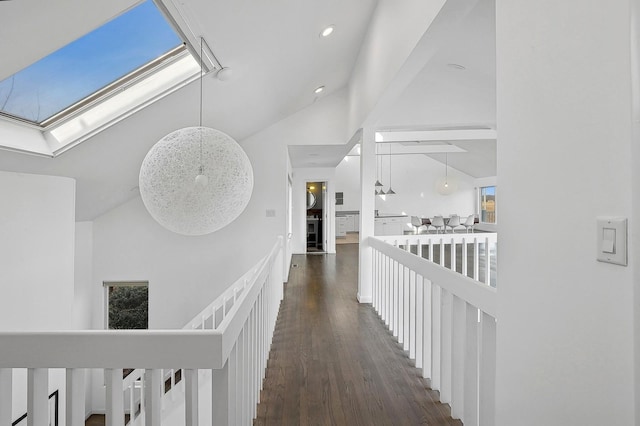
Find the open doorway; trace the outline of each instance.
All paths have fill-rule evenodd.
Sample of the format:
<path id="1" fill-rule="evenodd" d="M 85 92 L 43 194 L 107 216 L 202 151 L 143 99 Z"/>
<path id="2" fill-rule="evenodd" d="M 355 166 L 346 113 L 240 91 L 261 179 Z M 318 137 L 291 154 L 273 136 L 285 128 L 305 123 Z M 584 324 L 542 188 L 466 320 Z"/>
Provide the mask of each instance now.
<path id="1" fill-rule="evenodd" d="M 327 244 L 327 221 L 326 213 L 327 211 L 326 182 L 307 182 L 306 187 L 306 239 L 307 253 L 322 253 L 326 252 Z"/>

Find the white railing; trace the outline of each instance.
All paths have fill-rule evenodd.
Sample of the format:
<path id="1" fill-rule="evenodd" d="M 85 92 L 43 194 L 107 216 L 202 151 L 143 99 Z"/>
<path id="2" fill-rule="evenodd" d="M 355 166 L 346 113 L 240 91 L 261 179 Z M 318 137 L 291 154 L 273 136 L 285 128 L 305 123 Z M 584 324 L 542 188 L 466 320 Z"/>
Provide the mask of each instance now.
<path id="1" fill-rule="evenodd" d="M 375 237 L 397 247 L 403 248 L 408 251 L 477 281 L 496 287 L 497 253 L 497 233 L 471 233 L 453 234 L 427 234 Z"/>
<path id="2" fill-rule="evenodd" d="M 167 416 L 168 399 L 179 399 L 178 403 L 184 407 L 184 420 L 178 423 L 193 426 L 205 424 L 226 425 L 250 425 L 255 415 L 280 302 L 283 296 L 283 245 L 280 237 L 269 254 L 197 316 L 184 330 L 173 330 L 6 332 L 0 333 L 0 426 L 10 425 L 12 420 L 12 368 L 27 368 L 27 417 L 29 425 L 44 426 L 49 424 L 48 391 L 49 369 L 66 369 L 66 411 L 67 425 L 82 426 L 85 420 L 84 369 L 91 368 L 105 369 L 106 389 L 106 421 L 108 426 L 124 426 L 125 412 L 131 416 L 131 424 L 160 425 Z M 207 385 L 211 392 L 209 411 L 199 406 L 199 391 Z M 123 368 L 138 368 L 123 379 Z M 165 393 L 165 383 L 169 379 L 172 391 Z"/>
<path id="3" fill-rule="evenodd" d="M 461 419 L 465 425 L 494 425 L 496 330 L 496 289 L 467 276 L 467 270 L 455 272 L 422 257 L 420 250 L 425 236 L 370 237 L 369 242 L 373 250 L 373 307 L 418 368 L 422 370 L 423 377 L 429 378 L 432 389 L 439 391 L 441 402 L 450 404 L 452 417 Z M 455 239 L 470 236 L 433 235 L 429 237 L 448 238 L 452 246 L 456 244 Z M 444 259 L 443 244 L 439 241 L 440 261 Z M 416 254 L 411 252 L 411 241 L 417 242 Z M 398 247 L 392 242 L 399 239 L 398 245 L 405 248 Z M 428 249 L 433 251 L 433 239 Z M 455 258 L 450 263 L 456 265 Z"/>

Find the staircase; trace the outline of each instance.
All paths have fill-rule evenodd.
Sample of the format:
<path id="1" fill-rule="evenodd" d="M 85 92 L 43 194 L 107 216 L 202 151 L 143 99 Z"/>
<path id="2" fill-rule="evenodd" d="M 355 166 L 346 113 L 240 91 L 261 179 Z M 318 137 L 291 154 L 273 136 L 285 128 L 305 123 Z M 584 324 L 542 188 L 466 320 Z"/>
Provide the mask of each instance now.
<path id="1" fill-rule="evenodd" d="M 283 246 L 281 236 L 268 255 L 201 312 L 181 330 L 113 330 L 22 332 L 0 332 L 0 425 L 12 424 L 13 369 L 27 368 L 27 417 L 29 425 L 41 426 L 50 425 L 49 390 L 50 369 L 63 369 L 66 377 L 65 407 L 60 407 L 60 423 L 75 426 L 85 425 L 85 369 L 104 369 L 106 391 L 104 424 L 111 426 L 138 425 L 250 425 L 255 415 L 276 319 L 283 293 Z M 123 377 L 123 369 L 136 367 L 127 377 Z M 92 417 L 91 422 L 100 420 Z"/>

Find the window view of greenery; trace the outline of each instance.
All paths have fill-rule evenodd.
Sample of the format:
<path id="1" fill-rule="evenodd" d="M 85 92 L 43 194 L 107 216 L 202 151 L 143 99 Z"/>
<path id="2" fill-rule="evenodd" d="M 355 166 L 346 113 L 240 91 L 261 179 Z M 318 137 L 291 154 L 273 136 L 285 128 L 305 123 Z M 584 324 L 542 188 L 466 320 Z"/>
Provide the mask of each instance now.
<path id="1" fill-rule="evenodd" d="M 496 223 L 496 195 L 495 197 L 496 187 L 494 186 L 480 188 L 480 211 L 481 213 L 480 222 L 485 223 Z"/>
<path id="2" fill-rule="evenodd" d="M 109 313 L 109 329 L 148 329 L 148 287 L 139 285 L 134 286 L 120 285 L 109 287 L 109 301 L 108 305 Z"/>

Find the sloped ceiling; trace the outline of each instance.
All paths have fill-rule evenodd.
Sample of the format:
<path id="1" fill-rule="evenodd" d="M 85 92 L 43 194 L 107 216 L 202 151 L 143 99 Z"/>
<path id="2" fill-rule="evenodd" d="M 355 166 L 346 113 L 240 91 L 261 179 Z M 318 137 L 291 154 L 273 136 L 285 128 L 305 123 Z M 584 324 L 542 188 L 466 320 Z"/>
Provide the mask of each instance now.
<path id="1" fill-rule="evenodd" d="M 380 129 L 415 129 L 496 128 L 495 15 L 495 0 L 480 0 L 467 17 L 459 25 L 453 35 L 408 87 L 396 103 L 387 106 L 386 110 L 377 124 Z M 462 148 L 468 152 L 449 154 L 448 161 L 450 166 L 474 177 L 496 176 L 496 140 L 464 141 L 448 141 Z M 444 154 L 431 154 L 431 158 L 444 163 Z M 464 66 L 462 70 L 454 65 Z"/>
<path id="2" fill-rule="evenodd" d="M 312 104 L 318 98 L 312 91 L 321 84 L 327 88 L 321 96 L 328 96 L 346 86 L 377 0 L 342 1 L 338 0 L 273 0 L 266 2 L 251 0 L 167 0 L 183 6 L 191 29 L 196 36 L 203 35 L 222 64 L 233 69 L 233 78 L 223 83 L 208 75 L 204 80 L 204 125 L 220 129 L 240 141 Z M 140 164 L 149 148 L 164 135 L 178 128 L 197 124 L 199 87 L 196 82 L 159 101 L 56 158 L 50 159 L 0 150 L 0 170 L 73 177 L 77 182 L 77 220 L 90 220 L 138 195 L 137 184 Z M 495 128 L 495 13 L 493 0 L 479 0 L 478 4 L 461 25 L 457 33 L 426 66 L 395 104 L 388 105 L 377 125 L 380 129 L 399 128 L 451 127 L 476 125 Z M 138 2 L 130 0 L 113 0 L 109 2 L 88 2 L 84 0 L 21 0 L 0 2 L 0 38 L 16 42 L 0 44 L 0 78 L 7 76 L 105 22 Z M 449 158 L 450 165 L 472 176 L 495 176 L 495 142 L 466 146 L 467 154 L 456 154 Z M 337 164 L 345 153 L 343 148 L 328 145 L 295 150 L 293 156 L 318 165 Z M 317 35 L 327 24 L 336 24 L 335 34 L 323 40 Z M 453 69 L 449 64 L 462 64 L 466 70 Z M 316 149 L 317 155 L 312 157 L 304 149 Z M 432 158 L 442 160 L 435 153 Z"/>
<path id="3" fill-rule="evenodd" d="M 327 88 L 321 96 L 327 96 L 346 85 L 377 0 L 361 0 L 350 2 L 338 0 L 272 0 L 266 3 L 247 0 L 224 1 L 220 0 L 177 0 L 186 9 L 190 27 L 197 36 L 203 35 L 222 64 L 233 69 L 232 79 L 223 83 L 207 75 L 204 81 L 204 125 L 220 129 L 239 141 L 313 103 L 317 96 L 312 91 L 322 84 Z M 0 151 L 0 170 L 66 176 L 77 179 L 77 220 L 90 220 L 137 195 L 137 182 L 139 167 L 148 149 L 165 134 L 178 128 L 197 124 L 199 84 L 192 83 L 54 159 Z M 108 2 L 23 0 L 0 3 L 0 35 L 3 40 L 18 40 L 14 47 L 2 42 L 0 74 L 6 76 L 105 22 L 135 2 L 123 0 Z M 337 27 L 332 37 L 320 39 L 320 31 L 330 23 Z M 48 25 L 54 21 L 61 25 Z"/>

